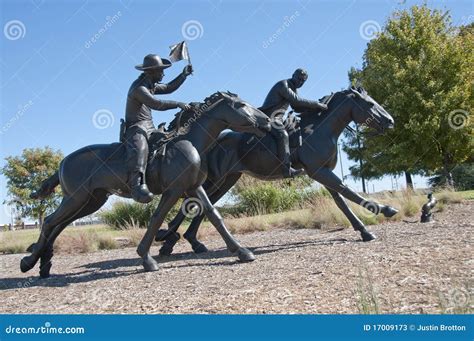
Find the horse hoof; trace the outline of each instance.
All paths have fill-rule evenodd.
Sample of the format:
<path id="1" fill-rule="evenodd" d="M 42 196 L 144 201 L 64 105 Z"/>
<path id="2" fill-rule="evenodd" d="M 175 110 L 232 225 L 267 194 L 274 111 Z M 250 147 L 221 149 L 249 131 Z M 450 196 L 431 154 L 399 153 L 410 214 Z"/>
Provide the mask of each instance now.
<path id="1" fill-rule="evenodd" d="M 386 217 L 388 218 L 392 217 L 399 212 L 398 210 L 390 206 L 385 206 L 382 210 L 382 214 Z"/>
<path id="2" fill-rule="evenodd" d="M 253 253 L 249 250 L 245 248 L 240 248 L 238 251 L 238 257 L 240 262 L 250 262 L 255 260 L 255 257 Z"/>
<path id="3" fill-rule="evenodd" d="M 46 278 L 50 277 L 50 270 L 52 266 L 51 262 L 46 265 L 41 267 L 40 268 L 40 273 L 39 271 L 40 277 L 41 278 Z"/>
<path id="4" fill-rule="evenodd" d="M 198 242 L 194 244 L 193 244 L 192 248 L 195 253 L 199 254 L 201 253 L 205 253 L 209 251 L 205 245 L 199 242 Z"/>
<path id="5" fill-rule="evenodd" d="M 166 239 L 168 231 L 165 229 L 159 229 L 155 237 L 155 241 L 159 242 L 160 241 L 164 241 Z"/>
<path id="6" fill-rule="evenodd" d="M 151 257 L 147 257 L 147 258 L 143 260 L 143 266 L 145 271 L 148 272 L 157 271 L 159 268 L 158 263 Z"/>
<path id="7" fill-rule="evenodd" d="M 49 269 L 46 271 L 44 271 L 40 270 L 40 278 L 45 279 L 50 277 L 50 273 Z"/>
<path id="8" fill-rule="evenodd" d="M 371 241 L 376 239 L 376 236 L 373 234 L 367 231 L 361 233 L 362 239 L 365 242 Z"/>
<path id="9" fill-rule="evenodd" d="M 23 273 L 24 273 L 32 269 L 34 266 L 36 262 L 33 262 L 30 257 L 31 256 L 27 256 L 23 257 L 20 263 L 20 268 Z"/>
<path id="10" fill-rule="evenodd" d="M 159 251 L 159 255 L 162 256 L 168 256 L 172 254 L 173 250 L 173 248 L 172 247 L 162 246 Z"/>

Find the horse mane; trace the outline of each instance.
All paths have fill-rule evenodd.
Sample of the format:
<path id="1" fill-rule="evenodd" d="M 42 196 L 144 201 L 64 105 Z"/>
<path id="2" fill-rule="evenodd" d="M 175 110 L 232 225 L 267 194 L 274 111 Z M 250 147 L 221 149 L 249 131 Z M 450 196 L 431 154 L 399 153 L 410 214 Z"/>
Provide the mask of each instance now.
<path id="1" fill-rule="evenodd" d="M 193 109 L 186 111 L 182 110 L 177 113 L 174 118 L 169 124 L 167 130 L 168 131 L 179 129 L 179 132 L 183 134 L 188 132 L 190 127 L 195 120 L 201 115 L 211 109 L 213 105 L 214 105 L 222 99 L 228 97 L 233 97 L 238 98 L 238 95 L 229 92 L 225 93 L 218 91 L 205 98 L 203 102 L 194 102 L 190 103 Z M 186 127 L 182 127 L 183 122 L 189 123 Z"/>

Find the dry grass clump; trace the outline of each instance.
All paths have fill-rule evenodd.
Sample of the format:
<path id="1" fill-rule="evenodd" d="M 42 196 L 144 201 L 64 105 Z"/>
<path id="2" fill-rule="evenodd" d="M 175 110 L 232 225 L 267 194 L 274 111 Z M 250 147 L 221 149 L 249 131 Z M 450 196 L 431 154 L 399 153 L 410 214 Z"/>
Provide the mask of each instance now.
<path id="1" fill-rule="evenodd" d="M 96 232 L 90 231 L 80 231 L 74 234 L 68 234 L 60 235 L 56 241 L 54 247 L 56 252 L 63 253 L 86 253 L 98 250 L 98 241 L 97 243 L 98 236 Z"/>
<path id="2" fill-rule="evenodd" d="M 63 235 L 60 235 L 56 241 L 54 247 L 58 253 L 87 253 L 102 250 L 116 249 L 120 247 L 120 244 L 113 235 L 106 233 L 98 233 L 92 230 L 86 230 L 82 231 L 78 231 L 74 233 L 67 233 Z"/>

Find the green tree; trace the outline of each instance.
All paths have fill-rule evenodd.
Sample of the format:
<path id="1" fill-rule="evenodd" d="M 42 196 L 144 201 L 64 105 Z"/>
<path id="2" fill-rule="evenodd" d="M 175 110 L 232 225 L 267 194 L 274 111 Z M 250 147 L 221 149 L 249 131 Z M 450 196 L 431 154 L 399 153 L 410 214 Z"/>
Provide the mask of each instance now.
<path id="1" fill-rule="evenodd" d="M 462 164 L 455 167 L 452 171 L 452 175 L 454 182 L 456 190 L 474 190 L 474 163 L 465 163 L 467 164 Z M 429 179 L 430 186 L 435 187 L 442 187 L 446 183 L 445 174 L 439 174 Z"/>
<path id="2" fill-rule="evenodd" d="M 348 153 L 350 159 L 357 160 L 360 155 L 364 161 L 362 168 L 357 165 L 352 168 L 352 176 L 380 177 L 386 174 L 413 174 L 425 174 L 442 173 L 448 184 L 453 185 L 451 170 L 459 164 L 463 163 L 473 154 L 472 119 L 473 106 L 474 38 L 472 25 L 457 28 L 452 25 L 449 13 L 430 9 L 424 6 L 414 6 L 409 10 L 397 11 L 390 18 L 380 34 L 368 44 L 363 57 L 363 65 L 361 69 L 352 68 L 349 72 L 349 78 L 351 82 L 362 85 L 375 100 L 391 113 L 395 120 L 395 129 L 382 136 L 366 139 L 362 133 L 362 147 L 359 152 L 354 138 L 347 138 L 343 149 Z"/>
<path id="3" fill-rule="evenodd" d="M 17 211 L 21 217 L 30 217 L 38 220 L 41 227 L 44 217 L 55 209 L 59 203 L 61 196 L 59 188 L 49 197 L 40 201 L 31 199 L 29 197 L 31 193 L 39 188 L 42 182 L 57 171 L 60 163 L 63 158 L 63 154 L 59 150 L 55 151 L 48 147 L 40 148 L 24 149 L 20 156 L 10 156 L 5 158 L 6 164 L 0 171 L 7 179 L 8 200 L 5 201 L 4 204 L 14 205 Z"/>

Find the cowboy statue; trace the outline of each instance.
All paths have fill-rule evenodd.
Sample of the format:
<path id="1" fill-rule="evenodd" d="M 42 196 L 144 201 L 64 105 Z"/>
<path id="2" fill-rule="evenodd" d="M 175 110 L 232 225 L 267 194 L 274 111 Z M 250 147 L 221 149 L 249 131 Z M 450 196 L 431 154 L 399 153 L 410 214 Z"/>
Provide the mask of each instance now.
<path id="1" fill-rule="evenodd" d="M 306 71 L 300 68 L 295 71 L 290 79 L 281 80 L 274 85 L 269 92 L 263 104 L 259 109 L 269 116 L 272 120 L 274 129 L 271 132 L 277 142 L 277 155 L 283 167 L 283 176 L 287 178 L 293 177 L 301 174 L 304 170 L 297 170 L 291 167 L 289 142 L 289 138 L 283 122 L 283 117 L 289 105 L 296 111 L 315 110 L 313 109 L 327 110 L 327 106 L 316 101 L 304 99 L 297 95 L 297 89 L 301 87 L 307 79 L 308 75 Z"/>
<path id="2" fill-rule="evenodd" d="M 179 88 L 185 80 L 193 71 L 192 66 L 188 65 L 183 69 L 182 73 L 169 83 L 165 84 L 160 83 L 164 76 L 164 69 L 171 67 L 171 62 L 154 54 L 149 54 L 144 59 L 143 64 L 135 66 L 136 69 L 144 72 L 132 83 L 128 93 L 126 107 L 125 130 L 125 141 L 127 152 L 127 163 L 130 174 L 128 179 L 132 198 L 138 202 L 143 203 L 147 203 L 151 201 L 153 197 L 146 184 L 145 179 L 145 173 L 147 164 L 148 152 L 148 140 L 151 134 L 155 129 L 152 119 L 151 110 L 157 110 L 162 111 L 179 108 L 183 110 L 191 109 L 187 103 L 165 100 L 158 100 L 152 95 L 161 94 L 168 94 L 173 92 Z"/>

